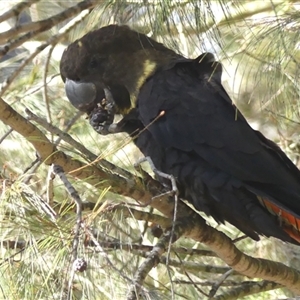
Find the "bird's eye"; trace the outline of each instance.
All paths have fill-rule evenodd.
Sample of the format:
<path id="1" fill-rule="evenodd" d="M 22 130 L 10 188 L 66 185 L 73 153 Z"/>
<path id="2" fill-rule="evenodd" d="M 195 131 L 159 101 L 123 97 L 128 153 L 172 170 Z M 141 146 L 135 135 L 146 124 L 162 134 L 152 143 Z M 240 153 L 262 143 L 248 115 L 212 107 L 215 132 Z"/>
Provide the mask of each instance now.
<path id="1" fill-rule="evenodd" d="M 93 69 L 97 68 L 98 64 L 98 62 L 96 58 L 94 57 L 93 57 L 90 62 L 89 65 L 90 68 Z"/>
<path id="2" fill-rule="evenodd" d="M 105 57 L 101 57 L 96 55 L 92 57 L 89 62 L 88 67 L 91 71 L 94 70 L 100 71 L 101 70 L 105 69 L 106 65 L 106 63 L 107 59 Z"/>

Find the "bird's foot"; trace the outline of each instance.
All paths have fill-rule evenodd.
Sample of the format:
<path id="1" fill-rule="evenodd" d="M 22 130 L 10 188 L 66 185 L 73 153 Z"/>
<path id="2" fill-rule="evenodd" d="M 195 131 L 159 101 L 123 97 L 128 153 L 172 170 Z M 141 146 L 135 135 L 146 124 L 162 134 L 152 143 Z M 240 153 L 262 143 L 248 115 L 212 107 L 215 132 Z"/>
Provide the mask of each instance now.
<path id="1" fill-rule="evenodd" d="M 165 197 L 168 196 L 178 196 L 178 190 L 175 178 L 173 175 L 165 173 L 157 169 L 154 164 L 152 160 L 149 156 L 147 156 L 140 159 L 134 164 L 134 168 L 144 176 L 145 174 L 146 173 L 146 176 L 149 176 L 144 170 L 140 168 L 140 165 L 144 162 L 148 162 L 150 167 L 156 176 L 167 179 L 171 182 L 171 190 L 153 197 L 152 200 Z"/>
<path id="2" fill-rule="evenodd" d="M 117 124 L 113 123 L 114 118 L 115 114 L 115 102 L 109 89 L 105 88 L 104 89 L 105 97 L 102 101 L 102 102 L 98 104 L 98 106 L 93 109 L 88 116 L 90 125 L 92 126 L 94 130 L 100 134 L 105 135 L 112 133 L 120 132 Z"/>

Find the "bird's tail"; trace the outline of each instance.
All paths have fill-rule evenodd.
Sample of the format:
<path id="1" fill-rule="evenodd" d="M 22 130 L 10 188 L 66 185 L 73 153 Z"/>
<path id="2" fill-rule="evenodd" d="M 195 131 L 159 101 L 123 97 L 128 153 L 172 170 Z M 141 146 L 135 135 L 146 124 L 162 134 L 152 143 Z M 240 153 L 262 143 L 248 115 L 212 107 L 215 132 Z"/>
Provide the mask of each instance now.
<path id="1" fill-rule="evenodd" d="M 284 231 L 294 240 L 299 243 L 300 243 L 300 216 L 297 216 L 278 206 L 265 197 L 261 197 L 257 196 L 257 197 L 262 205 L 263 206 L 273 215 L 277 217 L 280 224 Z"/>

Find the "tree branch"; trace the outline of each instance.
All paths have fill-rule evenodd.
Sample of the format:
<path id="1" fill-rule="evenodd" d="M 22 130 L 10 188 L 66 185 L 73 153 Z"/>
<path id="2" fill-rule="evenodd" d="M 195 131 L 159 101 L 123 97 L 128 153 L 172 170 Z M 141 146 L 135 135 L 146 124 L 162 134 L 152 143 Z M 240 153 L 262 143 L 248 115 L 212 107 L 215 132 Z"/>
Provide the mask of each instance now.
<path id="1" fill-rule="evenodd" d="M 253 258 L 241 252 L 226 235 L 205 224 L 204 220 L 200 216 L 196 215 L 186 221 L 186 230 L 184 235 L 203 243 L 211 249 L 226 263 L 236 271 L 252 278 L 256 277 L 276 282 L 285 286 L 295 293 L 300 295 L 300 273 L 298 270 L 288 267 L 281 263 L 259 258 Z"/>
<path id="2" fill-rule="evenodd" d="M 251 295 L 268 291 L 276 289 L 283 287 L 282 286 L 276 283 L 268 281 L 261 281 L 259 282 L 245 282 L 241 283 L 238 287 L 233 288 L 226 292 L 221 295 L 212 298 L 209 300 L 226 300 L 239 299 L 249 295 Z"/>
<path id="3" fill-rule="evenodd" d="M 55 146 L 46 137 L 40 130 L 19 114 L 8 105 L 0 98 L 0 119 L 27 139 L 33 146 L 39 154 L 40 158 L 45 164 L 49 165 L 53 163 L 58 164 L 68 173 L 77 178 L 84 180 L 92 185 L 98 186 L 101 180 L 104 187 L 111 187 L 110 191 L 119 194 L 131 197 L 141 203 L 149 203 L 169 218 L 173 220 L 174 204 L 173 198 L 161 198 L 150 200 L 156 195 L 162 192 L 163 188 L 159 182 L 148 178 L 143 184 L 137 177 L 135 182 L 127 179 L 116 174 L 109 173 L 98 165 L 92 164 L 86 165 L 80 161 L 76 160 L 62 152 L 57 150 Z M 179 201 L 178 206 L 178 219 L 182 219 L 179 228 L 183 235 L 205 244 L 212 250 L 226 263 L 236 271 L 250 277 L 257 277 L 284 285 L 296 294 L 300 295 L 300 272 L 281 263 L 271 261 L 264 259 L 253 258 L 241 252 L 226 235 L 207 225 L 202 217 L 188 207 L 183 202 Z"/>
<path id="4" fill-rule="evenodd" d="M 0 18 L 0 23 L 9 19 L 10 18 L 19 16 L 19 15 L 22 11 L 28 7 L 29 7 L 33 4 L 40 1 L 41 0 L 29 0 L 31 1 L 26 1 L 19 3 L 14 6 L 9 10 L 1 15 Z"/>
<path id="5" fill-rule="evenodd" d="M 153 248 L 145 260 L 140 266 L 137 271 L 134 277 L 134 281 L 130 288 L 128 293 L 127 300 L 132 300 L 139 299 L 139 294 L 140 288 L 143 284 L 146 277 L 151 270 L 153 268 L 159 264 L 162 254 L 167 250 L 170 240 L 174 242 L 183 235 L 182 228 L 183 227 L 175 225 L 175 226 L 166 231 Z"/>
<path id="6" fill-rule="evenodd" d="M 27 23 L 20 26 L 17 26 L 1 34 L 0 35 L 0 43 L 6 41 L 10 38 L 15 37 L 19 34 L 23 32 L 28 32 L 22 36 L 15 38 L 0 49 L 0 58 L 7 53 L 12 50 L 21 45 L 26 41 L 33 38 L 37 35 L 50 29 L 55 25 L 78 14 L 82 11 L 86 9 L 90 9 L 94 7 L 97 3 L 93 0 L 87 0 L 79 3 L 71 7 L 56 15 L 52 16 L 47 19 L 36 22 Z"/>

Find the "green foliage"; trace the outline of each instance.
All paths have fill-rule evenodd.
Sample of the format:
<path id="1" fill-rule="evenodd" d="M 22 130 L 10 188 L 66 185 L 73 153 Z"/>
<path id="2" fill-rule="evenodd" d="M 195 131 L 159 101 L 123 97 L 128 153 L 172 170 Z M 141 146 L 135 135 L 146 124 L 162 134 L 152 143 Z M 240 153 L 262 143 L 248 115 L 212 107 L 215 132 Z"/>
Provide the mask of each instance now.
<path id="1" fill-rule="evenodd" d="M 152 1 L 102 1 L 69 31 L 60 33 L 81 11 L 53 23 L 49 30 L 35 29 L 41 31 L 5 55 L 0 63 L 2 88 L 1 97 L 23 116 L 26 108 L 66 132 L 95 154 L 133 172 L 133 164 L 141 155 L 130 143 L 129 138 L 121 134 L 116 137 L 101 137 L 90 129 L 84 117 L 73 119 L 77 112 L 66 99 L 63 83 L 59 75 L 59 60 L 66 45 L 90 30 L 112 23 L 126 24 L 153 37 L 189 57 L 196 57 L 204 51 L 213 52 L 224 64 L 223 81 L 229 92 L 250 121 L 272 139 L 278 140 L 297 164 L 299 155 L 299 62 L 299 4 L 294 1 Z M 0 264 L 0 299 L 67 299 L 67 293 L 71 299 L 124 299 L 135 273 L 147 251 L 143 250 L 142 245 L 154 245 L 158 240 L 152 236 L 147 223 L 123 216 L 121 212 L 107 213 L 105 206 L 129 200 L 104 189 L 100 182 L 96 189 L 85 182 L 72 181 L 83 202 L 99 203 L 90 210 L 84 211 L 84 219 L 91 227 L 96 240 L 104 245 L 101 251 L 91 240 L 89 234 L 82 229 L 79 239 L 78 253 L 88 262 L 88 270 L 75 274 L 70 294 L 68 288 L 72 264 L 72 247 L 76 217 L 74 205 L 64 186 L 56 181 L 51 206 L 58 217 L 53 219 L 48 211 L 40 207 L 41 203 L 47 202 L 47 190 L 50 181 L 47 177 L 48 167 L 34 162 L 36 155 L 31 144 L 15 132 L 9 133 L 9 128 L 1 123 L 0 128 L 0 168 L 1 172 L 0 227 L 1 259 Z M 148 274 L 141 299 L 172 299 L 204 299 L 202 292 L 208 294 L 211 287 L 209 283 L 219 277 L 226 267 L 217 257 L 186 254 L 173 250 L 168 258 L 179 263 L 160 264 Z M 22 28 L 21 17 L 37 22 L 54 16 L 80 1 L 36 1 L 21 13 L 18 18 L 13 17 L 0 23 L 4 32 L 10 28 Z M 274 241 L 251 242 L 247 239 L 239 242 L 239 248 L 251 255 L 257 254 L 265 257 L 272 252 L 272 259 L 299 265 L 299 256 L 292 246 L 276 242 L 276 255 L 269 249 L 275 245 Z M 60 140 L 57 146 L 66 153 L 87 162 L 83 153 L 68 143 Z M 221 288 L 217 293 L 222 294 L 247 279 L 236 275 L 230 277 L 229 286 Z M 190 240 L 180 240 L 173 246 L 199 250 L 208 250 Z M 240 235 L 233 227 L 214 224 L 214 220 L 208 220 L 234 239 Z M 268 299 L 282 296 L 283 292 L 273 292 L 246 297 L 245 299 Z M 12 35 L 0 42 L 9 46 L 23 33 Z M 40 126 L 50 140 L 57 141 L 58 137 L 52 132 Z M 31 55 L 45 42 L 49 45 L 32 58 Z M 14 2 L 6 1 L 5 11 L 9 11 Z M 281 254 L 286 252 L 292 254 L 284 258 Z M 222 267 L 219 271 L 214 270 L 213 266 Z M 208 271 L 204 271 L 203 265 L 207 265 Z M 30 28 L 25 34 L 35 31 Z M 15 71 L 17 76 L 10 81 Z M 19 69 L 25 61 L 25 67 Z M 57 40 L 50 40 L 57 35 Z"/>

